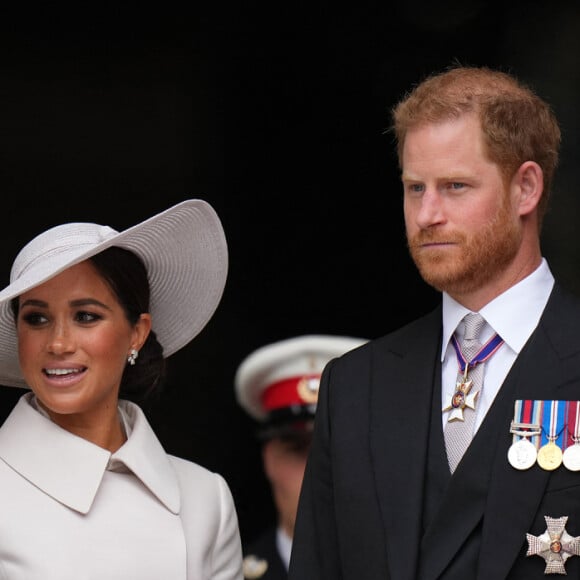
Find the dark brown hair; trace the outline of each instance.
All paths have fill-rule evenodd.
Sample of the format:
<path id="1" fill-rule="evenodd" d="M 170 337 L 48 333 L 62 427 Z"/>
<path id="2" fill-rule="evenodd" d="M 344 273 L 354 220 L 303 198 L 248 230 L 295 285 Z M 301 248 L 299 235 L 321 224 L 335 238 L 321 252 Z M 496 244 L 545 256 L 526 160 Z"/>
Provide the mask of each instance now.
<path id="1" fill-rule="evenodd" d="M 150 290 L 146 267 L 140 258 L 132 252 L 122 248 L 112 247 L 89 258 L 103 279 L 107 282 L 123 308 L 129 322 L 134 326 L 141 314 L 150 312 Z M 141 349 L 135 365 L 127 364 L 122 377 L 119 396 L 141 404 L 160 392 L 165 376 L 165 361 L 162 347 L 153 331 L 151 331 Z"/>

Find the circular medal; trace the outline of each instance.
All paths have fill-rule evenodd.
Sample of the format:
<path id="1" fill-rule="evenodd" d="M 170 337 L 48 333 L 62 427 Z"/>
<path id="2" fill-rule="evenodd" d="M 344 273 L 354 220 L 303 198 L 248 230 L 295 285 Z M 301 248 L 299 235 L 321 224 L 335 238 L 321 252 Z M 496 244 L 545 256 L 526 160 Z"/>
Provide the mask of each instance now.
<path id="1" fill-rule="evenodd" d="M 526 470 L 533 466 L 536 461 L 537 455 L 536 447 L 526 438 L 522 438 L 513 444 L 512 444 L 508 451 L 508 461 L 515 469 L 522 470 Z"/>
<path id="2" fill-rule="evenodd" d="M 550 471 L 555 469 L 561 465 L 563 454 L 559 446 L 552 441 L 550 441 L 539 449 L 537 457 L 537 462 L 542 469 Z"/>
<path id="3" fill-rule="evenodd" d="M 576 443 L 568 448 L 567 447 L 563 454 L 563 463 L 566 468 L 571 471 L 580 471 L 580 443 Z"/>

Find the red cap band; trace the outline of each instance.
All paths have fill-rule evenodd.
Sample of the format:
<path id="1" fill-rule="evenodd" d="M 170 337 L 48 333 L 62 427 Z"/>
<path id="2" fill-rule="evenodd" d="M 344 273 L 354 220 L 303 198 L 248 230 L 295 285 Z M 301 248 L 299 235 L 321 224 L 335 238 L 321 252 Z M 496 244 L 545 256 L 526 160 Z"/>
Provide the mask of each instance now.
<path id="1" fill-rule="evenodd" d="M 303 375 L 286 379 L 273 383 L 264 389 L 261 399 L 263 406 L 266 411 L 298 405 L 312 404 L 316 403 L 318 394 L 318 386 L 319 374 Z M 315 388 L 311 386 L 313 379 L 316 381 Z"/>

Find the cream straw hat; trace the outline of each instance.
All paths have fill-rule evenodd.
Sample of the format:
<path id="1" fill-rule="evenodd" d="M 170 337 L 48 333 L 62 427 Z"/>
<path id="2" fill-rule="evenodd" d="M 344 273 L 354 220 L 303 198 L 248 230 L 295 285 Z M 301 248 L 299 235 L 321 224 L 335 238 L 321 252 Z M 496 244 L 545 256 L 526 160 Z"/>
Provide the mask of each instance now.
<path id="1" fill-rule="evenodd" d="M 152 326 L 167 358 L 189 342 L 201 331 L 213 314 L 222 296 L 226 281 L 228 264 L 227 245 L 221 222 L 212 207 L 203 200 L 186 200 L 120 233 L 107 226 L 91 223 L 68 223 L 54 227 L 37 236 L 20 251 L 13 264 L 10 276 L 10 284 L 0 292 L 0 385 L 27 387 L 19 368 L 15 323 L 10 305 L 11 299 L 48 280 L 70 267 L 83 261 L 112 246 L 124 248 L 137 254 L 143 261 L 147 269 L 151 291 L 150 306 Z"/>

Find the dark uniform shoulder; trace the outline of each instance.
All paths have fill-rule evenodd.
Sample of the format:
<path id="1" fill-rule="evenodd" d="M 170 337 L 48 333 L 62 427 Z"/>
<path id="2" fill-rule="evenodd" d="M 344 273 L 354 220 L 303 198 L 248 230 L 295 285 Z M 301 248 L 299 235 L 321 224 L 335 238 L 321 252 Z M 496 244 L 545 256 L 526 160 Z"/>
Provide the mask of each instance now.
<path id="1" fill-rule="evenodd" d="M 243 572 L 245 580 L 287 580 L 287 572 L 277 549 L 276 542 L 276 528 L 270 528 L 244 546 Z"/>

